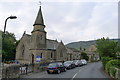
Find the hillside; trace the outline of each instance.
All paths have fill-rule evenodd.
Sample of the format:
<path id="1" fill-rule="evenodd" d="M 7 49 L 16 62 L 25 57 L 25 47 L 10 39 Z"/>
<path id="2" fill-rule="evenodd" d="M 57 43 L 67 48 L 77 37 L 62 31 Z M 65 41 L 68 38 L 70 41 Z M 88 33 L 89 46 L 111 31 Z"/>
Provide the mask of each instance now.
<path id="1" fill-rule="evenodd" d="M 96 45 L 96 40 L 92 40 L 90 41 L 82 41 L 74 42 L 66 44 L 66 48 L 67 47 L 78 49 L 81 47 L 83 48 L 87 48 L 91 45 Z M 120 39 L 111 39 L 109 40 L 118 41 L 120 44 Z"/>

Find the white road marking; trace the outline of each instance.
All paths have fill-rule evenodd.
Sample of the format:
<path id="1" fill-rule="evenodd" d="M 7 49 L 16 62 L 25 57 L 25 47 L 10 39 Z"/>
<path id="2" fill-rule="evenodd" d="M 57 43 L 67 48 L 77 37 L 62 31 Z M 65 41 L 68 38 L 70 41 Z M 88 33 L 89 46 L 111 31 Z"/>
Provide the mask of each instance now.
<path id="1" fill-rule="evenodd" d="M 75 78 L 75 76 L 79 73 L 77 73 L 72 77 Z"/>
<path id="2" fill-rule="evenodd" d="M 79 70 L 79 73 L 83 68 L 85 67 L 81 67 Z"/>

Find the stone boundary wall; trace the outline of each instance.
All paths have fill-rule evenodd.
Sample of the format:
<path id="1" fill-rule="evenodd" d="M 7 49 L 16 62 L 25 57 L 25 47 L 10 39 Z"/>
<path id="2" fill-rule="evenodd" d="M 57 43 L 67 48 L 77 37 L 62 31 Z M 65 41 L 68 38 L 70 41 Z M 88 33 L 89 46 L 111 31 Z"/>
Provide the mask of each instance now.
<path id="1" fill-rule="evenodd" d="M 16 78 L 20 77 L 19 72 L 19 70 L 20 66 L 18 65 L 11 65 L 13 66 L 3 67 L 2 70 L 2 78 Z"/>
<path id="2" fill-rule="evenodd" d="M 120 69 L 116 68 L 116 71 L 115 78 L 119 78 L 117 79 L 120 80 Z"/>
<path id="3" fill-rule="evenodd" d="M 48 65 L 46 64 L 39 64 L 35 63 L 37 64 L 28 64 L 27 66 L 25 65 L 13 65 L 5 67 L 2 68 L 2 78 L 19 78 L 23 75 L 25 75 L 32 72 L 40 72 L 45 70 L 47 68 L 44 68 Z"/>
<path id="4" fill-rule="evenodd" d="M 118 80 L 120 80 L 120 69 L 119 69 L 115 67 L 114 68 L 115 72 L 113 77 L 113 71 L 112 73 L 110 68 L 109 72 L 109 74 L 107 70 L 107 73 L 113 78 L 114 78 Z"/>

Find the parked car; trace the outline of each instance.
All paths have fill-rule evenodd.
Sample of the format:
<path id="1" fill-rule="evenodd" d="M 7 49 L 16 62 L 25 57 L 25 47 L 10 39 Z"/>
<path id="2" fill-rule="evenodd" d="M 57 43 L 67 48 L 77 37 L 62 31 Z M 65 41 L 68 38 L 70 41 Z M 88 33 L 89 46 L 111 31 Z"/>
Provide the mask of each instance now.
<path id="1" fill-rule="evenodd" d="M 59 74 L 61 72 L 65 72 L 66 70 L 66 69 L 62 62 L 53 62 L 55 63 L 50 63 L 47 68 L 47 72 L 48 74 L 53 73 L 58 73 Z"/>
<path id="2" fill-rule="evenodd" d="M 87 61 L 85 59 L 81 59 L 83 65 L 86 65 L 87 63 Z"/>
<path id="3" fill-rule="evenodd" d="M 83 65 L 81 60 L 76 60 L 72 61 L 74 62 L 76 67 L 82 66 Z"/>
<path id="4" fill-rule="evenodd" d="M 71 69 L 76 67 L 74 62 L 72 61 L 66 61 L 65 60 L 64 65 L 66 68 L 67 69 Z"/>

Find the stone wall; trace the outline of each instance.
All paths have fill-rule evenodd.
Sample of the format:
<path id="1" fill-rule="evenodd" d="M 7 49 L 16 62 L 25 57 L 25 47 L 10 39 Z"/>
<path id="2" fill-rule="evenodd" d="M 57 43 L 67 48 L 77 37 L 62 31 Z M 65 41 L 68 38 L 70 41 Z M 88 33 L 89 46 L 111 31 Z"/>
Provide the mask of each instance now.
<path id="1" fill-rule="evenodd" d="M 39 72 L 44 71 L 47 64 L 41 64 L 43 63 L 39 64 L 41 63 L 37 63 L 35 64 L 28 64 L 27 66 L 25 65 L 13 65 L 5 67 L 5 65 L 2 69 L 2 78 L 19 78 L 22 76 L 20 75 L 25 75 L 32 72 Z M 26 69 L 26 67 L 27 67 L 27 68 Z"/>
<path id="2" fill-rule="evenodd" d="M 109 73 L 108 73 L 111 77 L 116 79 L 119 80 L 120 80 L 120 69 L 119 69 L 115 67 L 111 67 L 109 70 Z M 108 71 L 107 70 L 107 72 L 108 72 Z"/>
<path id="3" fill-rule="evenodd" d="M 2 78 L 19 78 L 20 77 L 19 72 L 19 70 L 20 66 L 18 65 L 11 65 L 13 66 L 3 67 L 2 70 Z"/>
<path id="4" fill-rule="evenodd" d="M 119 78 L 117 79 L 120 80 L 120 69 L 116 68 L 116 74 L 115 78 Z"/>

